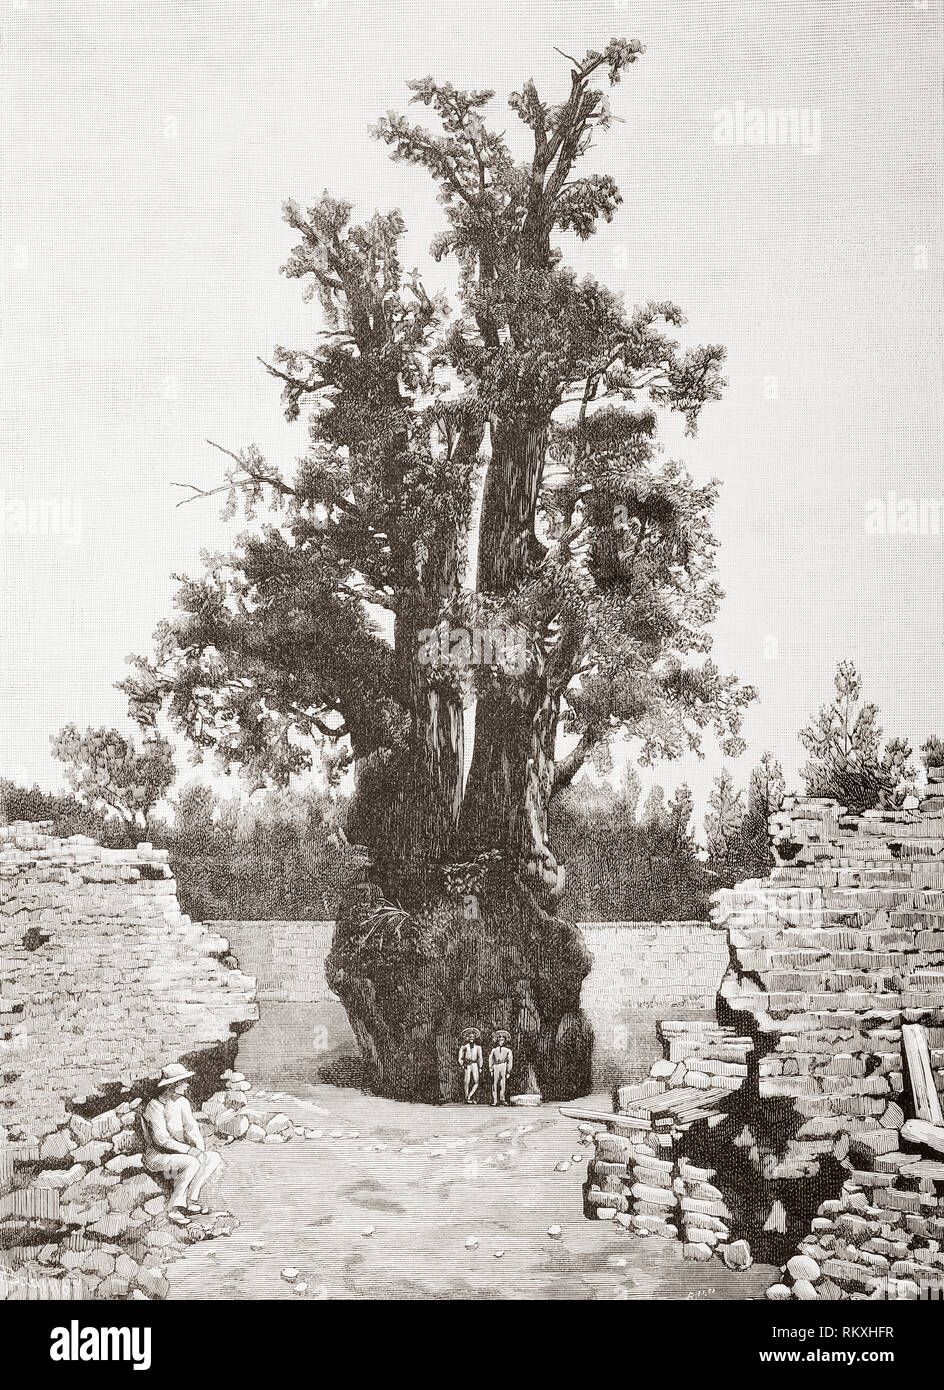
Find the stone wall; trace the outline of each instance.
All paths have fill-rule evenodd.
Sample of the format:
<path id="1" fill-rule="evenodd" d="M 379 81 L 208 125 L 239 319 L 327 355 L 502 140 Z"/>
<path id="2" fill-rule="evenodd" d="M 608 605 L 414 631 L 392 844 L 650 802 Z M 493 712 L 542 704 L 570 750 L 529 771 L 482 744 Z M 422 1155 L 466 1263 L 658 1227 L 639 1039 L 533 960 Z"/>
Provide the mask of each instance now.
<path id="1" fill-rule="evenodd" d="M 717 990 L 729 962 L 724 935 L 705 921 L 584 923 L 580 927 L 593 958 L 593 968 L 585 984 L 582 998 L 583 1006 L 600 1029 L 633 1009 L 663 1009 L 672 1007 L 713 1009 Z"/>
<path id="2" fill-rule="evenodd" d="M 329 921 L 219 921 L 207 924 L 227 938 L 241 969 L 257 979 L 256 997 L 260 1002 L 260 1020 L 240 1044 L 239 1065 L 256 1080 L 279 1085 L 290 1079 L 314 1081 L 322 1077 L 356 1083 L 360 1072 L 350 1064 L 360 1053 L 343 1005 L 328 987 L 325 975 L 325 960 L 330 948 L 334 924 Z"/>
<path id="3" fill-rule="evenodd" d="M 594 1030 L 594 1085 L 602 1089 L 633 1074 L 644 1075 L 656 1051 L 654 1023 L 668 1014 L 713 1015 L 716 993 L 729 960 L 724 934 L 705 921 L 584 923 L 580 926 L 594 963 L 582 991 L 582 1004 Z M 338 1057 L 356 1055 L 356 1043 L 340 1003 L 325 982 L 324 963 L 330 947 L 334 923 L 317 921 L 220 921 L 208 924 L 227 938 L 241 968 L 257 979 L 256 997 L 262 1005 L 260 1023 L 246 1040 L 239 1063 L 255 1077 L 316 1076 L 320 1068 Z"/>
<path id="4" fill-rule="evenodd" d="M 55 838 L 45 825 L 18 823 L 0 831 L 0 1298 L 163 1297 L 168 1287 L 160 1261 L 175 1248 L 175 1236 L 164 1224 L 164 1193 L 142 1169 L 136 1112 L 166 1064 L 179 1060 L 194 1070 L 196 1101 L 216 1091 L 235 1057 L 238 1035 L 256 1019 L 252 980 L 227 963 L 227 941 L 181 913 L 165 853 L 140 844 L 136 850 L 107 850 L 82 837 Z M 214 1233 L 229 1233 L 231 1221 Z"/>
<path id="5" fill-rule="evenodd" d="M 252 980 L 223 964 L 228 942 L 180 912 L 165 850 L 107 850 L 79 836 L 65 842 L 28 825 L 0 827 L 0 1101 L 0 1123 L 9 1138 L 41 1138 L 64 1123 L 68 1113 L 84 1107 L 104 1107 L 117 1092 L 132 1091 L 157 1074 L 166 1062 L 213 1049 L 256 1018 Z"/>
<path id="6" fill-rule="evenodd" d="M 903 1055 L 903 1025 L 918 1024 L 929 1046 L 932 1078 L 939 1096 L 944 1095 L 944 800 L 935 786 L 916 808 L 850 815 L 834 801 L 788 798 L 770 826 L 778 862 L 769 877 L 717 893 L 712 918 L 729 942 L 730 964 L 718 992 L 717 1023 L 728 1032 L 690 1058 L 691 1040 L 667 1023 L 660 1029 L 668 1050 L 642 1085 L 618 1088 L 613 1119 L 596 1131 L 597 1157 L 585 1197 L 587 1215 L 615 1216 L 637 1232 L 642 1220 L 673 1236 L 690 1223 L 684 1213 L 709 1215 L 722 1224 L 686 1231 L 686 1256 L 709 1259 L 714 1251 L 740 1269 L 758 1249 L 782 1266 L 783 1278 L 767 1292 L 771 1299 L 940 1297 L 944 1290 L 944 1163 L 908 1138 L 907 1120 L 918 1113 Z M 711 1113 L 687 1124 L 693 1087 L 712 1087 Z M 686 1194 L 682 1163 L 717 1190 L 702 1198 Z M 727 1050 L 734 1044 L 745 1053 L 733 1066 L 725 1066 Z M 658 1114 L 671 1133 L 660 1136 Z"/>
<path id="7" fill-rule="evenodd" d="M 836 802 L 789 799 L 771 826 L 781 859 L 768 880 L 749 881 L 719 894 L 713 917 L 729 933 L 732 966 L 721 987 L 722 1011 L 753 1036 L 759 1061 L 758 1096 L 781 1116 L 789 1176 L 814 1174 L 825 1155 L 876 1154 L 897 1147 L 887 1122 L 890 1103 L 900 1101 L 905 1090 L 900 1024 L 913 1021 L 927 1026 L 936 1086 L 944 1095 L 944 815 L 902 810 L 848 816 Z"/>

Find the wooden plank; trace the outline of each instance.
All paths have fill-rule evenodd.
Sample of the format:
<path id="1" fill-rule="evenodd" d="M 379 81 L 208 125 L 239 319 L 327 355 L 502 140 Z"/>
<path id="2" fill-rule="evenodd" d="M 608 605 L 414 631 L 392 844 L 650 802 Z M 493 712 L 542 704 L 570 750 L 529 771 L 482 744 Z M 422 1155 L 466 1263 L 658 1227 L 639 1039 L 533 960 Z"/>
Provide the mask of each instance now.
<path id="1" fill-rule="evenodd" d="M 687 1125 L 692 1122 L 705 1118 L 715 1119 L 726 1118 L 726 1113 L 712 1108 L 690 1112 L 685 1115 L 683 1122 Z"/>
<path id="2" fill-rule="evenodd" d="M 913 1099 L 916 1118 L 936 1126 L 944 1125 L 944 1120 L 932 1070 L 926 1030 L 920 1024 L 903 1024 L 901 1032 Z"/>
<path id="3" fill-rule="evenodd" d="M 559 1106 L 559 1113 L 566 1118 L 605 1125 L 616 1124 L 638 1129 L 648 1129 L 656 1122 L 671 1123 L 675 1121 L 686 1124 L 717 1114 L 718 1102 L 730 1102 L 731 1092 L 724 1088 L 705 1090 L 693 1088 L 681 1088 L 675 1091 L 634 1102 L 629 1112 L 603 1112 L 571 1106 Z"/>
<path id="4" fill-rule="evenodd" d="M 660 1095 L 634 1101 L 632 1105 L 632 1111 L 640 1111 L 652 1115 L 670 1112 L 682 1115 L 686 1110 L 699 1109 L 712 1105 L 715 1100 L 721 1097 L 727 1097 L 730 1093 L 724 1088 L 680 1088 L 673 1091 L 668 1091 Z"/>
<path id="5" fill-rule="evenodd" d="M 618 1124 L 636 1129 L 649 1129 L 650 1125 L 648 1119 L 635 1119 L 623 1113 L 597 1111 L 569 1106 L 559 1107 L 559 1112 L 562 1116 L 579 1121 L 607 1124 Z"/>
<path id="6" fill-rule="evenodd" d="M 933 1149 L 938 1152 L 944 1153 L 944 1126 L 937 1126 L 921 1120 L 908 1120 L 900 1131 L 901 1136 L 905 1139 L 916 1144 Z"/>

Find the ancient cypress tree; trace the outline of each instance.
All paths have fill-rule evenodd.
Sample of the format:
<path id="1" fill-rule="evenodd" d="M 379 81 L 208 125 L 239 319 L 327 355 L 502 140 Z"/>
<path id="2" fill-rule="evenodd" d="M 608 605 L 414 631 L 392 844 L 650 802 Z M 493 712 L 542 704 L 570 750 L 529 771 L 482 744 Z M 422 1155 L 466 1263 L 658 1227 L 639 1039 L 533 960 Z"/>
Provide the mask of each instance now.
<path id="1" fill-rule="evenodd" d="M 124 684 L 144 723 L 163 700 L 192 741 L 259 779 L 286 779 L 321 749 L 342 748 L 353 764 L 354 789 L 347 836 L 367 849 L 365 868 L 340 910 L 328 969 L 382 1092 L 437 1100 L 453 1093 L 457 1030 L 471 1024 L 512 1030 L 520 1079 L 551 1099 L 587 1089 L 591 1038 L 579 1002 L 588 960 L 577 930 L 554 913 L 562 875 L 547 840 L 547 804 L 594 752 L 618 734 L 639 737 L 644 761 L 694 748 L 711 724 L 729 752 L 739 751 L 742 709 L 753 693 L 708 661 L 708 627 L 719 605 L 710 519 L 718 485 L 696 485 L 681 464 L 662 457 L 656 437 L 660 412 L 680 411 L 692 433 L 702 406 L 721 394 L 721 346 L 681 349 L 671 333 L 683 315 L 671 302 L 627 310 L 615 293 L 563 265 L 561 236 L 589 237 L 622 201 L 610 175 L 577 171 L 594 137 L 612 123 L 601 76 L 614 87 L 644 48 L 622 38 L 571 63 L 569 93 L 549 105 L 529 80 L 509 103 L 526 128 L 529 152 L 522 161 L 483 118 L 493 95 L 424 79 L 409 86 L 442 127 L 435 132 L 390 113 L 374 133 L 436 183 L 446 225 L 431 249 L 457 266 L 458 308 L 430 296 L 400 262 L 401 218 L 395 211 L 355 225 L 348 204 L 325 195 L 306 211 L 290 201 L 284 213 L 298 240 L 283 270 L 319 297 L 326 329 L 311 350 L 277 349 L 267 369 L 281 382 L 288 419 L 308 408 L 308 451 L 290 478 L 250 447 L 231 455 L 228 505 L 279 509 L 180 590 L 177 616 L 158 630 L 156 654 Z M 463 728 L 474 706 L 470 749 Z"/>

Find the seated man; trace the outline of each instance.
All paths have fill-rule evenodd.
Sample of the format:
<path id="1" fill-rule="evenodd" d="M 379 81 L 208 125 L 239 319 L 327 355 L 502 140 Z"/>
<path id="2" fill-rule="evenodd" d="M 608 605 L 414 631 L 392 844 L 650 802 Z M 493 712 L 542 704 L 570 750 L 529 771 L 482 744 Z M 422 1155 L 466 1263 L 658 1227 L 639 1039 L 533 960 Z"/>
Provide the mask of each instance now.
<path id="1" fill-rule="evenodd" d="M 173 1185 L 167 1204 L 168 1219 L 179 1225 L 188 1225 L 190 1214 L 207 1214 L 210 1209 L 198 1202 L 205 1181 L 222 1167 L 222 1158 L 214 1151 L 207 1151 L 204 1138 L 187 1098 L 189 1080 L 194 1074 L 176 1062 L 163 1068 L 157 1095 L 144 1108 L 141 1119 L 145 1144 L 143 1167 L 149 1174 L 169 1179 Z"/>

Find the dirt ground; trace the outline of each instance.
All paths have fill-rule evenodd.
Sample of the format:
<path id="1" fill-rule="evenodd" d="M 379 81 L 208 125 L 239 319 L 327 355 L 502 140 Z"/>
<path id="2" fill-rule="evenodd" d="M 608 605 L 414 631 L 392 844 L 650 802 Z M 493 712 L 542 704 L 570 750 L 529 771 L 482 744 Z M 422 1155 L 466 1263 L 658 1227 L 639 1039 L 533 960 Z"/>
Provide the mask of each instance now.
<path id="1" fill-rule="evenodd" d="M 638 1238 L 609 1223 L 585 1220 L 580 1191 L 591 1149 L 579 1145 L 576 1124 L 548 1105 L 539 1108 L 435 1107 L 389 1101 L 329 1085 L 292 1082 L 290 1091 L 253 1091 L 251 1104 L 281 1111 L 319 1136 L 273 1145 L 237 1142 L 225 1149 L 226 1168 L 218 1196 L 242 1222 L 232 1237 L 193 1246 L 169 1269 L 172 1299 L 658 1299 L 747 1299 L 760 1297 L 778 1273 L 767 1265 L 732 1274 L 717 1258 L 706 1264 L 685 1262 L 678 1243 Z M 291 1284 L 280 1275 L 286 1268 L 299 1271 Z M 608 1109 L 604 1096 L 584 1102 Z"/>

